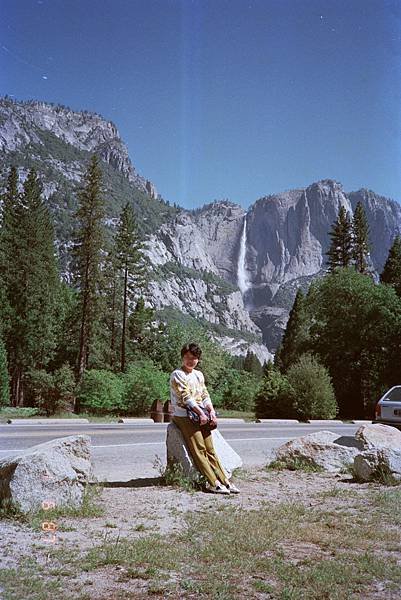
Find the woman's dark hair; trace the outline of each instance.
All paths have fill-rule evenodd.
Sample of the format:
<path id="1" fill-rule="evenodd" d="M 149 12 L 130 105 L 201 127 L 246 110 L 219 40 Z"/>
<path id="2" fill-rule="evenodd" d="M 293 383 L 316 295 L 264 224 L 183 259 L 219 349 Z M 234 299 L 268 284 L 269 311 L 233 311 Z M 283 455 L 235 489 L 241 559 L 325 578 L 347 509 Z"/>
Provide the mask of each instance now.
<path id="1" fill-rule="evenodd" d="M 190 343 L 185 345 L 184 345 L 181 350 L 181 357 L 183 357 L 187 352 L 191 352 L 193 355 L 199 359 L 201 358 L 202 351 L 200 347 L 195 343 Z"/>

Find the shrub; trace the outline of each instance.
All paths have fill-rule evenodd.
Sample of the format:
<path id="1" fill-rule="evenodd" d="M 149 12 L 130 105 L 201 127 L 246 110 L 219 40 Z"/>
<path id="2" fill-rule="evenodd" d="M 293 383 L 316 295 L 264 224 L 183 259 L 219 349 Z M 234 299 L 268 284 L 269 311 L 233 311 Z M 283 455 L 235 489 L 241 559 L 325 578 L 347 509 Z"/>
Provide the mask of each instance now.
<path id="1" fill-rule="evenodd" d="M 44 370 L 39 370 L 31 369 L 28 373 L 28 387 L 36 405 L 42 412 L 49 416 L 58 411 L 72 411 L 73 406 L 75 383 L 74 374 L 69 364 L 65 364 L 53 373 L 49 373 Z"/>
<path id="2" fill-rule="evenodd" d="M 257 418 L 295 418 L 295 413 L 293 407 L 293 390 L 286 376 L 282 375 L 278 369 L 270 362 L 267 365 L 260 389 L 255 398 L 255 412 Z"/>
<path id="3" fill-rule="evenodd" d="M 330 419 L 336 416 L 338 409 L 330 376 L 326 368 L 311 354 L 304 354 L 287 370 L 287 377 L 293 391 L 293 407 L 297 417 L 301 420 L 307 420 L 311 418 Z"/>
<path id="4" fill-rule="evenodd" d="M 124 385 L 121 377 L 107 370 L 97 370 L 93 369 L 85 371 L 77 395 L 81 409 L 83 408 L 95 414 L 105 414 L 111 412 L 120 413 L 122 405 Z"/>
<path id="5" fill-rule="evenodd" d="M 159 400 L 166 401 L 169 397 L 169 390 L 168 375 L 162 371 L 150 360 L 144 360 L 139 362 L 129 364 L 126 373 L 122 374 L 123 390 L 122 409 L 126 414 L 130 414 L 138 416 L 147 415 L 154 400 Z"/>
<path id="6" fill-rule="evenodd" d="M 221 387 L 221 402 L 217 404 L 212 400 L 216 406 L 229 410 L 248 411 L 254 410 L 256 393 L 259 390 L 261 378 L 253 373 L 244 371 L 240 372 L 234 369 L 229 369 L 225 374 L 224 384 Z"/>

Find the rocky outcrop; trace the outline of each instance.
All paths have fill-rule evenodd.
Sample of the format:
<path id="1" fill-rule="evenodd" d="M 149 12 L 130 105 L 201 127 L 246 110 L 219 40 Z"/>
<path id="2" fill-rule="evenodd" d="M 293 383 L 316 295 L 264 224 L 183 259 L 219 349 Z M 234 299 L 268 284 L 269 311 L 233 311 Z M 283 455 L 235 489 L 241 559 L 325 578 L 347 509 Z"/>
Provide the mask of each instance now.
<path id="1" fill-rule="evenodd" d="M 81 506 L 83 499 L 85 485 L 94 479 L 90 442 L 90 437 L 86 435 L 76 435 L 52 440 L 32 447 L 17 455 L 0 458 L 0 501 L 10 501 L 25 513 L 38 510 L 42 507 L 44 501 L 50 500 L 55 507 L 62 506 Z"/>
<path id="2" fill-rule="evenodd" d="M 85 169 L 81 161 L 74 160 L 73 149 L 89 152 L 95 152 L 107 163 L 122 174 L 139 189 L 148 193 L 149 182 L 137 173 L 130 159 L 127 148 L 122 140 L 115 124 L 96 113 L 85 111 L 74 111 L 67 107 L 39 101 L 16 102 L 8 98 L 0 98 L 0 152 L 5 154 L 29 152 L 46 164 L 51 164 L 52 158 L 49 149 L 54 140 L 59 140 L 71 146 L 70 158 L 53 163 L 55 169 L 67 179 L 80 180 Z M 153 185 L 152 194 L 157 195 L 156 189 Z M 45 196 L 48 197 L 49 193 L 45 186 Z"/>

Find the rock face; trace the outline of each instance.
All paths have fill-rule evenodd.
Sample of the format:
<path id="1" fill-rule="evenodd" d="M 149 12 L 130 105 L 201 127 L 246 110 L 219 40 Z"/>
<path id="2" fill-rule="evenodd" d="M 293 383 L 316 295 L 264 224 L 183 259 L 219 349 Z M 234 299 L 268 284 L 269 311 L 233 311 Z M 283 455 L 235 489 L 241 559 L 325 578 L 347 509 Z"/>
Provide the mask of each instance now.
<path id="1" fill-rule="evenodd" d="M 199 473 L 195 466 L 179 429 L 174 423 L 170 423 L 167 428 L 167 436 L 166 440 L 167 452 L 167 463 L 170 464 L 175 462 L 181 464 L 183 469 L 183 473 L 188 477 L 194 480 L 198 477 Z M 242 460 L 240 457 L 225 440 L 217 428 L 212 431 L 213 444 L 222 466 L 227 477 L 231 477 L 233 470 L 242 466 Z"/>
<path id="2" fill-rule="evenodd" d="M 352 438 L 348 438 L 340 437 L 335 433 L 328 431 L 318 431 L 295 439 L 285 443 L 275 451 L 275 460 L 281 461 L 285 465 L 291 466 L 295 461 L 300 459 L 313 466 L 322 468 L 329 472 L 339 472 L 352 465 L 354 458 L 358 452 L 358 442 Z"/>
<path id="3" fill-rule="evenodd" d="M 38 101 L 17 102 L 4 98 L 0 98 L 0 152 L 4 153 L 32 151 L 33 148 L 38 148 L 37 153 L 40 154 L 40 148 L 43 147 L 43 154 L 47 154 L 47 146 L 53 140 L 61 140 L 73 148 L 89 152 L 96 152 L 103 160 L 122 173 L 137 187 L 154 195 L 157 194 L 155 186 L 137 173 L 129 157 L 127 148 L 122 140 L 114 123 L 106 120 L 99 114 L 86 111 L 74 111 L 67 107 Z M 82 165 L 75 160 L 67 159 L 55 165 L 68 179 L 81 177 L 83 172 Z M 51 155 L 46 162 L 52 161 Z"/>
<path id="4" fill-rule="evenodd" d="M 377 274 L 381 272 L 394 236 L 401 233 L 401 206 L 396 202 L 365 189 L 346 193 L 339 181 L 323 179 L 308 186 L 258 198 L 247 210 L 225 198 L 192 211 L 174 208 L 162 202 L 153 183 L 136 172 L 116 126 L 96 113 L 74 111 L 67 107 L 38 101 L 17 102 L 8 98 L 0 98 L 0 157 L 4 166 L 29 156 L 29 163 L 35 162 L 44 186 L 44 194 L 55 215 L 59 254 L 70 253 L 70 231 L 65 232 L 66 215 L 74 208 L 74 198 L 91 152 L 96 152 L 106 164 L 110 198 L 114 199 L 113 209 L 108 216 L 108 225 L 115 224 L 117 207 L 131 197 L 132 189 L 143 191 L 146 197 L 137 199 L 136 209 L 141 210 L 143 231 L 147 232 L 146 251 L 150 263 L 155 268 L 151 288 L 150 303 L 159 309 L 168 306 L 234 331 L 245 331 L 255 336 L 251 341 L 259 347 L 259 356 L 268 356 L 268 349 L 274 351 L 279 344 L 297 289 L 307 290 L 312 280 L 326 272 L 326 252 L 329 246 L 329 232 L 342 205 L 352 215 L 358 201 L 363 203 L 370 229 L 371 263 Z M 222 292 L 213 288 L 200 273 L 217 276 L 229 286 Z M 247 336 L 230 336 L 244 355 L 249 347 Z M 221 332 L 218 338 L 232 347 L 229 332 Z M 186 269 L 184 286 L 177 276 L 177 267 Z M 19 169 L 20 181 L 24 180 L 27 174 L 26 166 Z M 115 201 L 116 191 L 114 185 L 122 195 Z M 162 267 L 162 278 L 157 276 Z M 239 292 L 240 272 L 242 285 Z"/>
<path id="5" fill-rule="evenodd" d="M 0 459 L 0 500 L 10 500 L 19 507 L 23 513 L 40 509 L 43 501 L 53 501 L 56 506 L 80 506 L 82 502 L 85 484 L 95 479 L 93 469 L 90 445 L 90 437 L 86 435 L 77 435 L 57 439 L 34 446 L 18 455 Z"/>

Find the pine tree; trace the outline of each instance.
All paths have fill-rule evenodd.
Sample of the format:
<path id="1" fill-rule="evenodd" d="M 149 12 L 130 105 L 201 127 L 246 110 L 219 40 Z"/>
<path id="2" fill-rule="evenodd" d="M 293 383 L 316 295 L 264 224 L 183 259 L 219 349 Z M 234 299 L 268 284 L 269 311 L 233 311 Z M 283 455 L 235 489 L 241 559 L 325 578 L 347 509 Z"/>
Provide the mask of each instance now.
<path id="1" fill-rule="evenodd" d="M 105 231 L 104 227 L 105 209 L 102 185 L 102 177 L 98 157 L 94 154 L 87 169 L 84 180 L 84 184 L 78 195 L 78 209 L 75 215 L 78 221 L 73 251 L 75 284 L 80 291 L 79 316 L 80 325 L 78 358 L 76 367 L 77 383 L 81 381 L 85 369 L 87 368 L 95 347 L 99 333 L 102 308 L 102 298 L 101 294 L 102 282 L 102 273 L 101 269 L 102 257 L 102 250 L 105 240 Z M 79 406 L 75 406 L 75 410 L 79 410 Z"/>
<path id="2" fill-rule="evenodd" d="M 9 379 L 7 364 L 7 357 L 6 350 L 5 346 L 1 337 L 0 338 L 0 407 L 9 405 L 10 400 Z"/>
<path id="3" fill-rule="evenodd" d="M 35 170 L 31 169 L 24 183 L 22 195 L 15 194 L 15 172 L 10 173 L 7 203 L 3 214 L 2 251 L 4 286 L 9 308 L 9 319 L 10 325 L 5 336 L 11 380 L 12 403 L 16 406 L 24 404 L 24 382 L 29 369 L 43 369 L 51 359 L 56 345 L 57 309 L 59 298 L 59 276 L 54 239 L 54 229 L 50 214 L 41 197 L 42 187 Z"/>
<path id="4" fill-rule="evenodd" d="M 401 236 L 397 234 L 389 251 L 387 259 L 380 277 L 381 283 L 385 283 L 392 286 L 395 290 L 398 296 L 401 298 Z"/>
<path id="5" fill-rule="evenodd" d="M 140 296 L 146 285 L 146 270 L 142 248 L 143 246 L 139 238 L 136 218 L 131 206 L 128 202 L 123 209 L 117 229 L 116 240 L 116 258 L 119 275 L 123 283 L 122 287 L 123 291 L 122 314 L 121 351 L 120 357 L 121 367 L 121 371 L 125 371 L 126 361 L 127 321 L 129 303 L 133 301 L 135 297 Z"/>
<path id="6" fill-rule="evenodd" d="M 352 254 L 356 270 L 362 274 L 366 274 L 368 270 L 368 264 L 367 260 L 369 256 L 369 227 L 364 209 L 361 202 L 359 201 L 356 206 L 354 213 L 352 225 L 352 231 L 353 245 Z"/>
<path id="7" fill-rule="evenodd" d="M 253 373 L 260 376 L 262 375 L 262 367 L 259 360 L 255 354 L 249 349 L 248 348 L 244 361 L 243 370 Z"/>
<path id="8" fill-rule="evenodd" d="M 328 257 L 328 263 L 330 272 L 332 272 L 339 267 L 346 267 L 350 266 L 352 259 L 352 226 L 350 218 L 344 206 L 341 206 L 339 211 L 337 220 L 333 225 L 330 233 L 331 241 L 330 247 L 327 253 Z"/>
<path id="9" fill-rule="evenodd" d="M 302 346 L 305 340 L 306 336 L 305 298 L 301 289 L 298 289 L 293 306 L 289 314 L 289 317 L 280 347 L 276 353 L 275 358 L 275 364 L 281 371 L 285 373 L 291 365 L 298 357 L 303 350 Z"/>
<path id="10" fill-rule="evenodd" d="M 118 272 L 117 261 L 115 253 L 115 245 L 109 251 L 106 258 L 105 263 L 103 282 L 104 286 L 105 306 L 105 325 L 108 332 L 109 340 L 109 357 L 107 362 L 113 371 L 118 363 L 119 348 L 121 337 L 121 328 L 122 298 L 123 294 L 121 278 L 118 277 Z"/>

